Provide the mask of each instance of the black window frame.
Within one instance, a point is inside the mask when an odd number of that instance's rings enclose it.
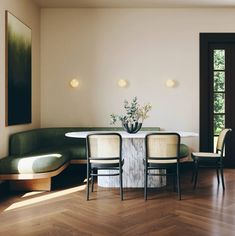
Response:
[[[199,111],[200,111],[199,118],[199,147],[200,151],[206,151],[213,152],[213,121],[211,120],[211,116],[213,107],[211,107],[211,94],[211,90],[213,89],[210,73],[210,66],[211,58],[209,58],[210,54],[210,44],[231,43],[235,43],[235,33],[200,33],[199,37],[200,41],[200,45],[199,60],[200,71],[199,76],[200,76],[199,85],[199,99],[200,97],[199,106],[200,106]]]

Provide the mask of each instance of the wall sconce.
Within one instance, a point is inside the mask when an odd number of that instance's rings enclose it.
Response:
[[[174,80],[168,79],[166,82],[166,87],[171,88],[175,87],[176,83]]]
[[[122,79],[121,78],[118,82],[118,86],[121,88],[123,88],[127,87],[128,84],[126,80]]]
[[[73,88],[77,88],[79,85],[79,81],[76,79],[72,79],[70,82],[70,86]]]

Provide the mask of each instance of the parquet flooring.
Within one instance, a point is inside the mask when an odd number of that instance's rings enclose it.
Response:
[[[143,198],[143,189],[126,189],[124,193],[124,201],[120,202],[119,191],[114,189],[97,188],[95,185],[95,192],[91,194],[91,200],[87,202],[85,199],[85,191],[84,187],[74,174],[68,174],[60,176],[54,180],[63,184],[60,186],[55,186],[53,192],[43,192],[19,193],[1,193],[0,202],[0,236],[29,236],[33,235],[38,236],[64,236],[75,235],[84,236],[88,235],[103,236],[109,235],[113,236],[120,235],[140,235],[175,236],[179,235],[192,236],[199,235],[212,236],[235,235],[235,169],[225,169],[226,189],[223,194],[222,185],[218,188],[217,184],[216,173],[212,170],[204,170],[200,171],[198,186],[196,190],[194,191],[190,182],[191,172],[187,171],[182,174],[182,200],[178,202],[177,194],[172,191],[172,186],[151,190],[149,195],[149,199],[146,203]]]

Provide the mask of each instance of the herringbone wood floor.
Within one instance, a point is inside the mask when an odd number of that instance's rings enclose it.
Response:
[[[147,203],[143,199],[143,189],[131,189],[125,190],[124,201],[120,202],[118,190],[112,189],[96,188],[89,201],[85,201],[85,191],[74,174],[68,173],[58,177],[53,181],[61,184],[54,187],[53,192],[32,192],[25,195],[24,193],[6,194],[1,193],[0,206],[0,235],[9,236],[28,235],[55,236],[60,235],[64,236],[71,235],[91,235],[104,236],[109,235],[113,236],[118,235],[171,235],[175,236],[180,235],[202,235],[209,236],[235,235],[235,169],[225,169],[226,189],[223,195],[222,187],[217,188],[217,183],[216,176],[213,170],[203,170],[200,172],[198,188],[194,192],[190,182],[191,172],[187,171],[182,175],[182,201],[177,201],[177,194],[172,191],[172,186],[151,191]]]

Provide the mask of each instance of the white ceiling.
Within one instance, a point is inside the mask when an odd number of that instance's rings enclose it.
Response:
[[[111,7],[116,8],[132,8],[130,7],[137,8],[201,8],[213,8],[224,7],[226,8],[235,7],[235,0],[32,0],[35,2],[42,8],[107,8]]]

